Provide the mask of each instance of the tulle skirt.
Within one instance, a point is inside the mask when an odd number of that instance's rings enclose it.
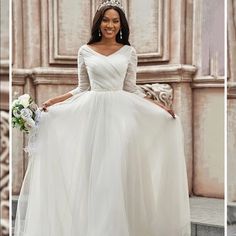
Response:
[[[15,236],[185,236],[190,235],[190,224],[188,190],[183,141],[183,134],[179,117],[174,119],[162,108],[136,95],[123,91],[87,91],[49,108],[48,112],[42,113],[40,122],[33,141],[29,145],[29,162],[18,202],[15,230]]]

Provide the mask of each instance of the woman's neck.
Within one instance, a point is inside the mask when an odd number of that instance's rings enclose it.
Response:
[[[116,45],[117,44],[116,39],[110,39],[102,38],[100,42],[101,44],[110,45]]]

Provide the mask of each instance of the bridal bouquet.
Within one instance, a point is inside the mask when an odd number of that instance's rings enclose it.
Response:
[[[18,128],[22,131],[26,133],[29,133],[32,128],[36,127],[39,121],[39,119],[41,112],[40,110],[33,100],[28,94],[23,94],[25,95],[22,95],[17,99],[13,101],[12,106],[12,126]]]

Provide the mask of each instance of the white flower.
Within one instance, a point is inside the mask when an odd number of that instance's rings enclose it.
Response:
[[[29,107],[32,111],[36,111],[38,108],[38,106],[33,102],[32,102]]]
[[[35,123],[33,119],[31,118],[27,118],[25,121],[25,126],[26,128],[30,128],[35,127]]]
[[[35,123],[38,124],[41,116],[41,112],[40,109],[37,109],[35,112]]]
[[[30,102],[30,96],[27,94],[23,94],[25,95],[21,95],[18,99],[20,104],[24,106],[25,108],[29,106]]]
[[[30,99],[30,95],[28,94],[24,94],[20,96],[19,97],[18,99],[20,100],[25,99],[29,100]]]
[[[20,112],[22,119],[27,120],[25,119],[31,118],[33,114],[31,110],[27,108],[23,108]]]
[[[14,101],[13,99],[12,106],[12,107],[17,106],[15,105],[19,104],[19,101],[20,100],[16,99]]]
[[[12,126],[20,129],[20,131],[24,132],[29,133],[30,130],[35,129],[38,123],[39,123],[41,112],[38,108],[38,107],[33,100],[28,94],[24,94],[17,99],[12,102]]]
[[[30,125],[32,124],[26,123],[24,125],[27,130],[30,131],[28,130],[32,129],[33,126],[34,128],[34,124]]]
[[[20,118],[21,114],[21,112],[16,108],[13,109],[13,114],[16,118]]]

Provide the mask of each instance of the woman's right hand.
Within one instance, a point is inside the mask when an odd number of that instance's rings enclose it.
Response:
[[[53,105],[64,101],[69,98],[73,96],[69,91],[68,93],[58,96],[48,100],[47,101],[43,103],[43,105],[41,109],[46,112],[49,110],[47,109],[48,107]]]
[[[48,107],[54,104],[52,99],[50,99],[48,100],[43,103],[42,109],[45,113],[46,112],[48,111]]]

